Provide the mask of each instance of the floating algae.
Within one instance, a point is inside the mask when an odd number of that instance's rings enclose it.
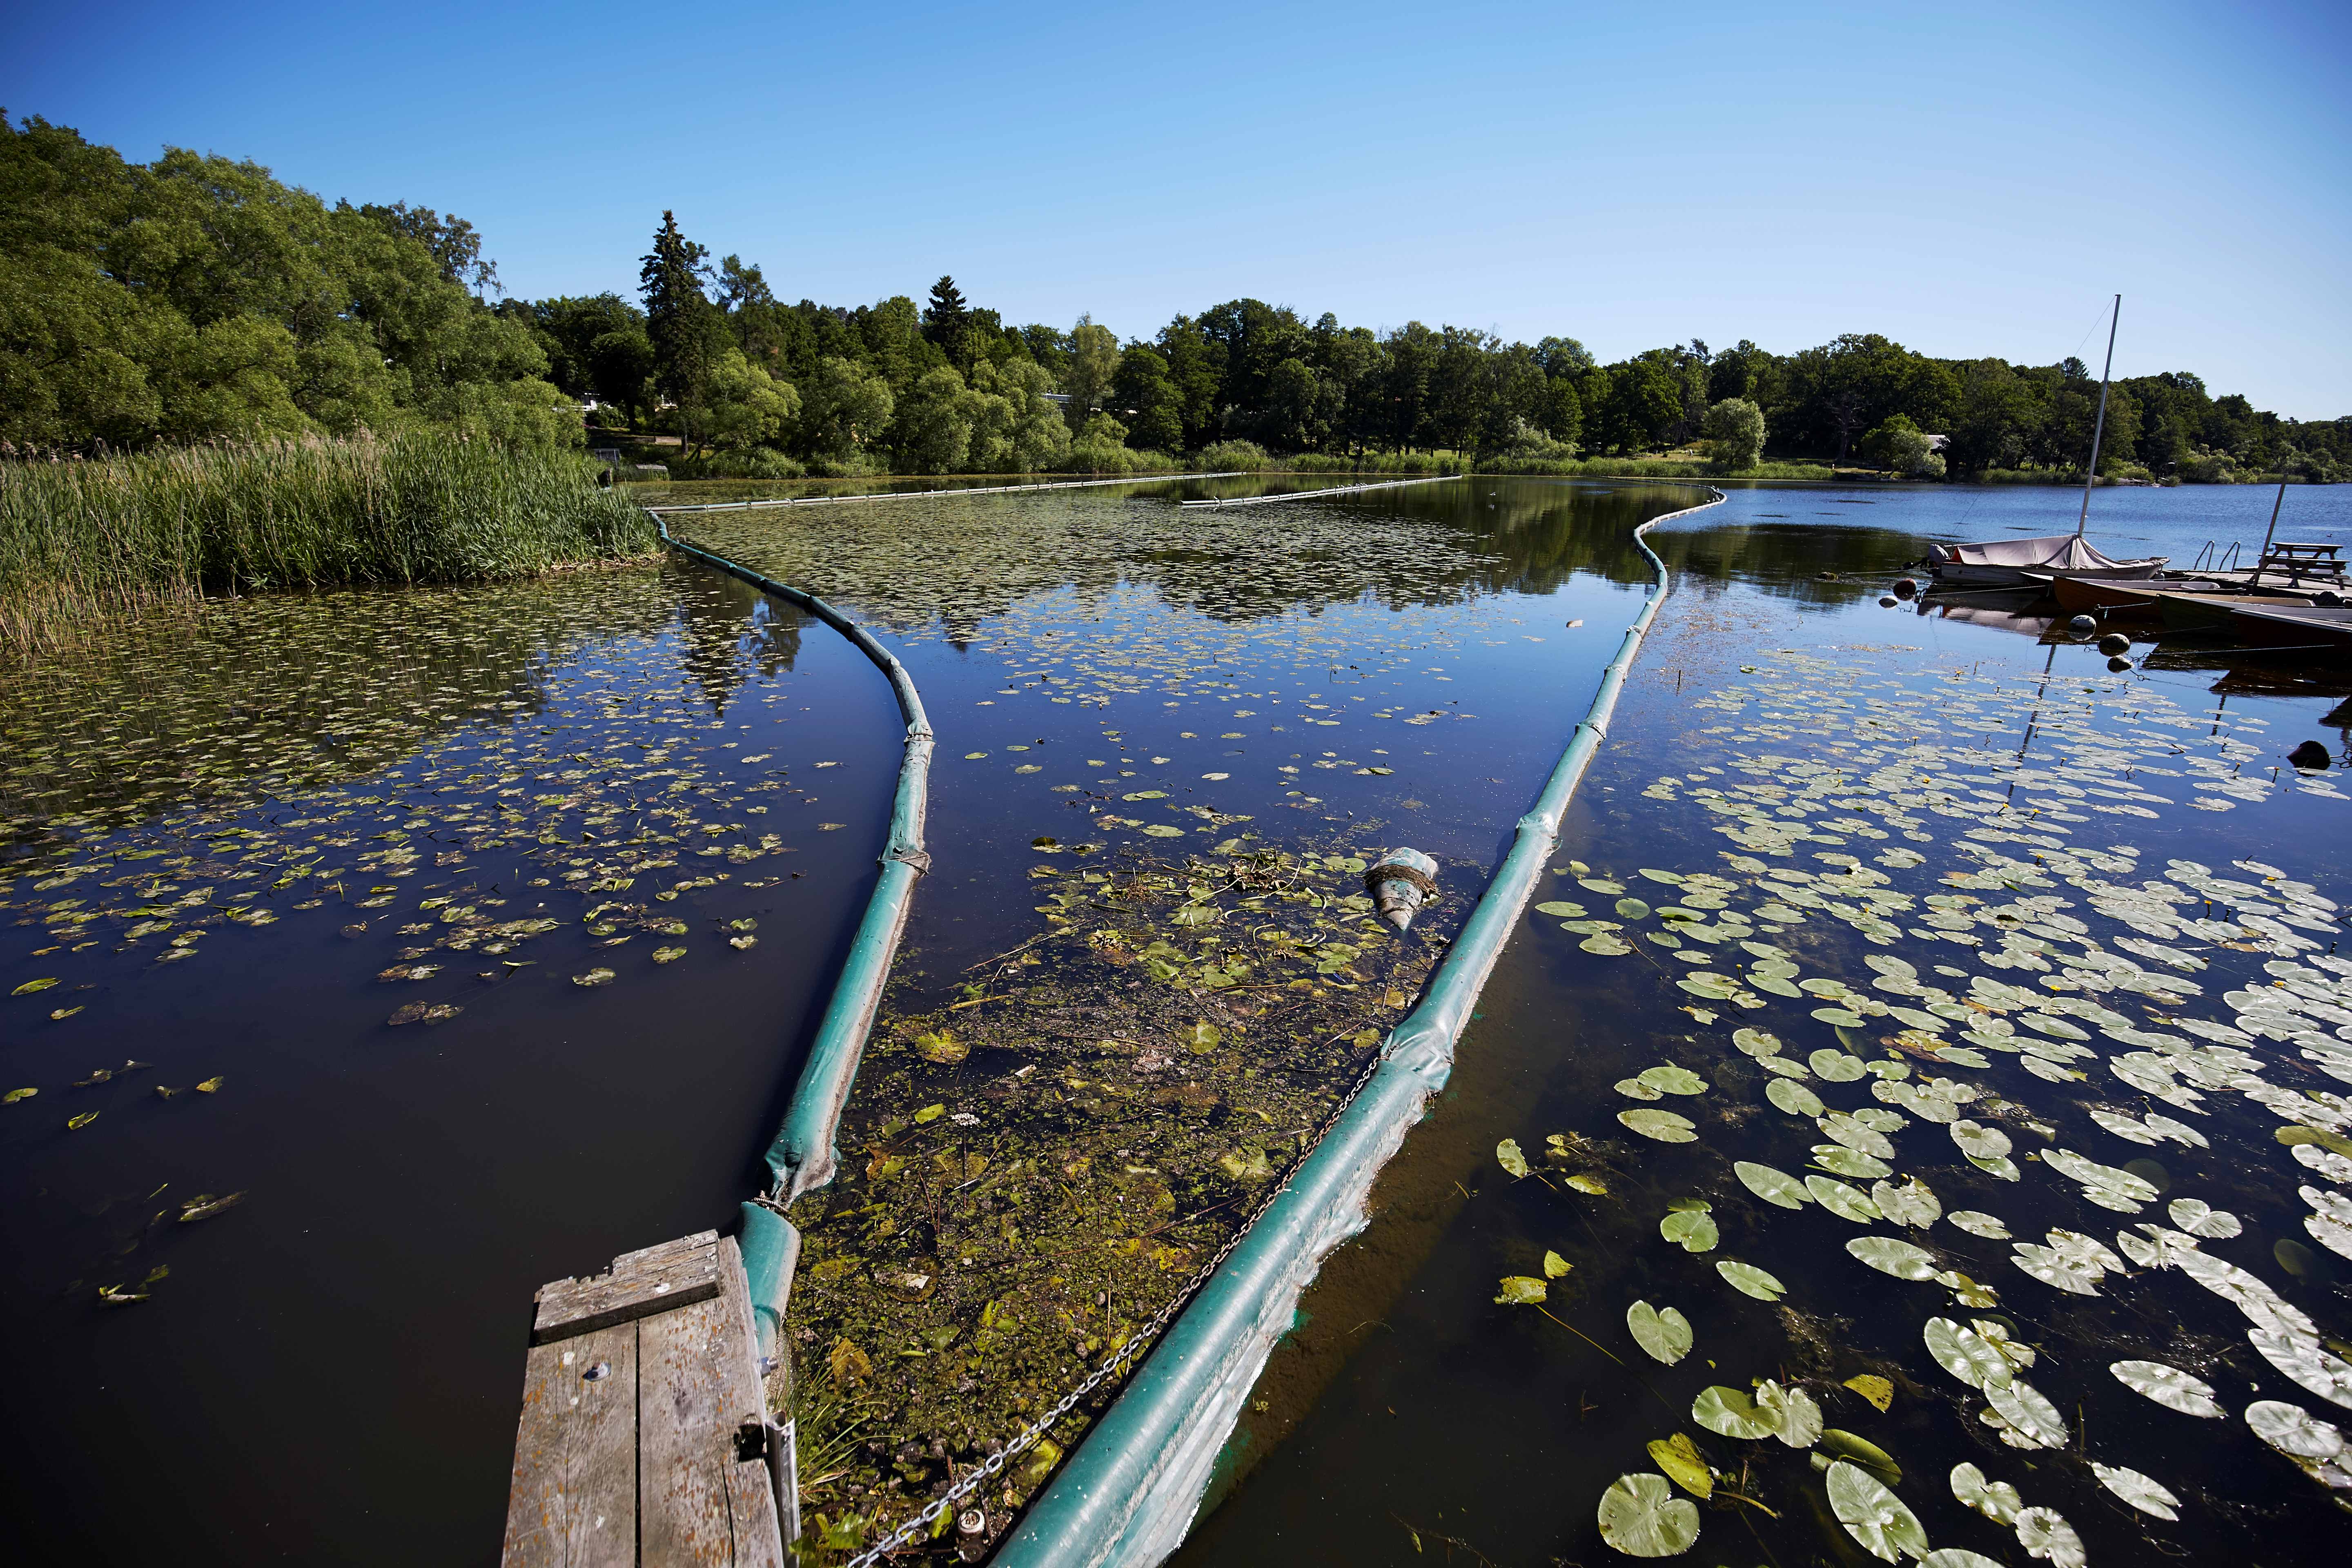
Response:
[[[804,1485],[806,1506],[889,1524],[945,1488],[1128,1343],[1248,1218],[1318,1135],[1439,958],[1459,905],[1432,904],[1402,937],[1382,925],[1362,889],[1366,846],[1297,854],[1244,838],[1180,861],[1103,855],[1035,866],[1030,873],[1048,929],[970,982],[963,1000],[883,1019],[840,1135],[844,1175],[811,1214],[790,1318],[801,1361],[825,1366],[822,1386],[847,1401],[870,1435],[835,1475]],[[1060,1447],[1026,1456],[982,1502],[991,1540],[1051,1469]],[[1092,1412],[1085,1407],[1051,1434],[1065,1447]]]

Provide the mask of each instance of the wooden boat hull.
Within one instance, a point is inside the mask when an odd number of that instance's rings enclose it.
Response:
[[[2050,581],[2050,594],[2068,615],[2089,614],[2094,616],[2155,617],[2158,613],[2158,596],[2163,593],[2207,594],[2222,592],[2221,584],[2204,579],[2172,583],[2159,578],[2121,579],[2106,575],[2084,576],[2055,575]]]
[[[2210,631],[2232,627],[2242,609],[2308,609],[2308,599],[2221,594],[2178,594],[2159,592],[2152,595],[2167,628],[2179,631]]]

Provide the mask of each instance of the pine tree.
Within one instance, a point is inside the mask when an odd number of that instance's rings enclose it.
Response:
[[[651,252],[641,259],[641,290],[647,316],[647,331],[655,349],[655,376],[661,388],[682,407],[697,405],[709,376],[715,352],[712,341],[715,314],[702,287],[709,273],[707,247],[683,238],[671,211],[666,210]]]
[[[944,275],[933,285],[923,318],[923,335],[944,351],[951,363],[961,365],[971,321],[969,306],[950,276]]]

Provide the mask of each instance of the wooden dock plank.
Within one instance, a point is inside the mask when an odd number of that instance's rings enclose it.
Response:
[[[552,1282],[541,1289],[516,1448],[503,1568],[785,1568],[775,1488],[788,1451],[767,1421],[755,1327],[737,1242],[707,1232],[623,1256],[600,1275]]]
[[[535,1344],[544,1344],[568,1336],[589,1332],[680,1306],[716,1299],[719,1292],[717,1236],[709,1232],[624,1256],[606,1272],[580,1279],[552,1281],[540,1289],[532,1338]]]
[[[734,1423],[724,1418],[718,1345],[724,1333],[724,1304],[715,1300],[662,1312],[639,1322],[641,1359],[637,1431],[641,1562],[649,1568],[732,1564],[734,1538],[726,1473],[731,1463]]]
[[[756,1427],[762,1442],[746,1456],[747,1443],[727,1456],[726,1482],[734,1530],[736,1568],[783,1568],[783,1531],[778,1506],[778,1487],[798,1485],[782,1448],[787,1436],[768,1425],[764,1383],[759,1368],[756,1331],[738,1242],[729,1237],[720,1247],[722,1332],[719,1342],[721,1409],[740,1430]],[[764,1451],[769,1443],[779,1447],[773,1457]]]
[[[638,1335],[635,1324],[625,1324],[532,1349],[530,1353],[510,1489],[509,1513],[501,1561],[503,1568],[632,1568],[637,1558],[636,1479],[637,1452]]]

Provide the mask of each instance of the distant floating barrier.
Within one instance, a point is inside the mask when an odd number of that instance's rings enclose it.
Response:
[[[1186,508],[1223,507],[1257,504],[1349,494],[1412,485],[1455,480],[1468,477],[1462,474],[1452,474],[1252,497],[1180,501],[1179,506]],[[1197,478],[1234,477],[1229,475],[1203,475]]]
[[[1188,473],[1141,475],[1110,479],[984,487],[951,488],[916,491],[895,491],[850,496],[827,496],[645,507],[645,510],[656,515],[725,510],[824,506],[911,499],[939,499],[944,497],[1029,492],[1118,485],[1242,477],[1241,470],[1202,474]]]

